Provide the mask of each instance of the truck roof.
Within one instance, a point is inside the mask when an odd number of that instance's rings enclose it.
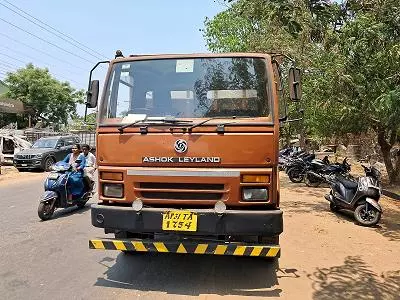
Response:
[[[209,57],[207,58],[214,57],[252,57],[269,58],[274,55],[281,55],[277,52],[261,53],[256,53],[236,52],[234,53],[205,53],[183,54],[148,54],[138,55],[136,54],[125,57],[118,57],[110,61],[111,64],[116,62],[129,61],[140,60],[148,58],[155,59],[162,59],[185,58],[203,58]]]

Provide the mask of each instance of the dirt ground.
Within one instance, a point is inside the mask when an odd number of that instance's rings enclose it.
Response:
[[[277,277],[282,290],[281,296],[286,299],[400,299],[400,202],[393,201],[383,196],[380,202],[384,210],[380,224],[374,228],[367,228],[356,225],[351,213],[330,213],[328,203],[323,196],[329,190],[325,188],[309,188],[302,184],[291,183],[283,173],[281,179],[282,208],[284,212],[284,232],[281,239],[282,252]]]
[[[220,258],[214,262],[212,257],[188,257],[184,260],[174,256],[160,258],[159,263],[170,265],[182,264],[181,269],[191,269],[185,263],[193,266],[215,264],[213,268],[204,268],[193,276],[205,284],[211,291],[213,287],[225,286],[224,291],[198,293],[197,298],[206,299],[234,298],[259,299],[267,297],[274,299],[315,299],[319,300],[342,299],[400,299],[400,202],[382,196],[381,202],[384,212],[380,223],[375,228],[367,228],[356,225],[351,213],[330,213],[328,202],[323,197],[328,188],[309,188],[302,184],[291,183],[285,174],[281,173],[281,207],[284,213],[284,232],[281,236],[282,255],[277,264],[262,260],[238,258]],[[0,185],[8,184],[46,176],[42,173],[16,172],[10,169],[5,175],[0,175]],[[141,263],[148,263],[146,278],[153,278],[160,275],[153,257]],[[160,293],[155,294],[149,290],[149,298],[166,299],[177,299],[177,295]],[[120,299],[131,298],[133,292],[117,289],[113,292],[119,293]],[[162,283],[159,291],[164,291],[168,283]],[[142,284],[148,284],[147,279],[142,281],[133,276]],[[229,262],[230,272],[223,266]],[[228,293],[226,286],[233,288]],[[140,264],[134,260],[128,262]],[[241,276],[248,276],[247,281]],[[136,280],[132,285],[137,286]]]
[[[43,173],[38,171],[34,172],[20,172],[15,168],[12,166],[1,166],[0,182],[0,186],[11,182],[17,180],[19,181],[37,177],[44,176]]]

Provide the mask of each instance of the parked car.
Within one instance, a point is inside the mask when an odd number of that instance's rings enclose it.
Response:
[[[34,143],[31,148],[23,150],[14,155],[13,165],[19,170],[30,169],[40,169],[45,171],[49,171],[51,166],[58,161],[62,160],[67,154],[71,152],[73,145],[81,142],[79,137],[70,135],[71,136],[56,136],[41,138]]]

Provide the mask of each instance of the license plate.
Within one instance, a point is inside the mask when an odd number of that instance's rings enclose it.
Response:
[[[162,229],[166,231],[197,231],[197,214],[189,211],[167,211],[163,213]]]
[[[27,164],[21,164],[22,167],[27,167]]]
[[[55,173],[50,173],[48,177],[50,179],[54,180],[58,178],[59,176],[59,174]]]

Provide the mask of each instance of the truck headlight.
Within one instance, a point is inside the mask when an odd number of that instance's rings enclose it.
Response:
[[[124,190],[123,188],[123,184],[104,183],[103,186],[103,196],[113,198],[123,198],[123,194]]]
[[[268,199],[268,192],[267,188],[243,188],[242,192],[242,196],[244,201],[267,201]]]

